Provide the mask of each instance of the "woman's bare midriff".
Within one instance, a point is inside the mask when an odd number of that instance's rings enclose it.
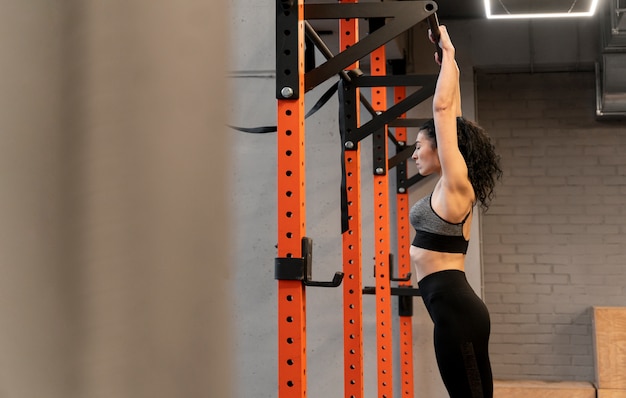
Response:
[[[437,252],[421,248],[411,245],[410,252],[411,263],[416,273],[416,277],[418,282],[426,276],[436,272],[447,270],[459,270],[464,271],[465,254],[459,253],[447,253]]]

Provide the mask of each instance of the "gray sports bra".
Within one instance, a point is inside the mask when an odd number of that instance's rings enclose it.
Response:
[[[435,213],[431,203],[432,193],[416,202],[412,207],[409,214],[411,224],[416,229],[416,234],[412,244],[414,246],[433,251],[449,253],[461,253],[466,254],[468,249],[469,241],[464,238],[463,231],[463,227],[472,210],[466,215],[462,222],[457,224],[448,222]]]

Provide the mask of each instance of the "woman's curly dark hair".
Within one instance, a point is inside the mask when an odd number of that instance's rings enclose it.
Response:
[[[464,158],[468,168],[468,176],[475,193],[477,199],[480,203],[481,209],[486,212],[494,195],[494,189],[496,181],[500,179],[502,175],[502,171],[500,167],[500,156],[496,153],[495,148],[489,137],[482,127],[472,122],[461,117],[457,117],[457,133],[459,150]],[[420,129],[420,131],[425,131],[427,136],[431,139],[436,149],[437,144],[434,120],[430,118]]]

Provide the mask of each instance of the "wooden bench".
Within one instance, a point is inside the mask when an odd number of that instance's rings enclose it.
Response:
[[[593,307],[593,320],[594,356],[596,379],[596,385],[598,389],[598,398],[626,398],[626,307]]]
[[[593,307],[594,360],[596,377],[595,386],[591,383],[585,382],[557,382],[522,380],[494,380],[494,398],[626,398],[626,307]]]
[[[543,381],[517,380],[494,380],[494,398],[592,398],[596,398],[596,390],[592,383],[586,382],[561,381],[557,382]],[[617,398],[619,397],[608,396],[604,398]]]
[[[626,390],[612,389],[598,389],[597,392],[597,398],[626,398]]]
[[[626,307],[593,307],[593,317],[594,355],[596,379],[596,384],[598,389],[621,390],[626,390]]]

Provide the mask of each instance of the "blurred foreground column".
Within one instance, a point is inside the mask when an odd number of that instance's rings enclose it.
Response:
[[[44,0],[0,0],[0,398],[199,397],[230,398],[230,316],[228,239],[230,234],[227,201],[229,192],[224,171],[230,160],[226,124],[225,75],[228,48],[226,2],[210,0],[129,0],[52,2]]]

